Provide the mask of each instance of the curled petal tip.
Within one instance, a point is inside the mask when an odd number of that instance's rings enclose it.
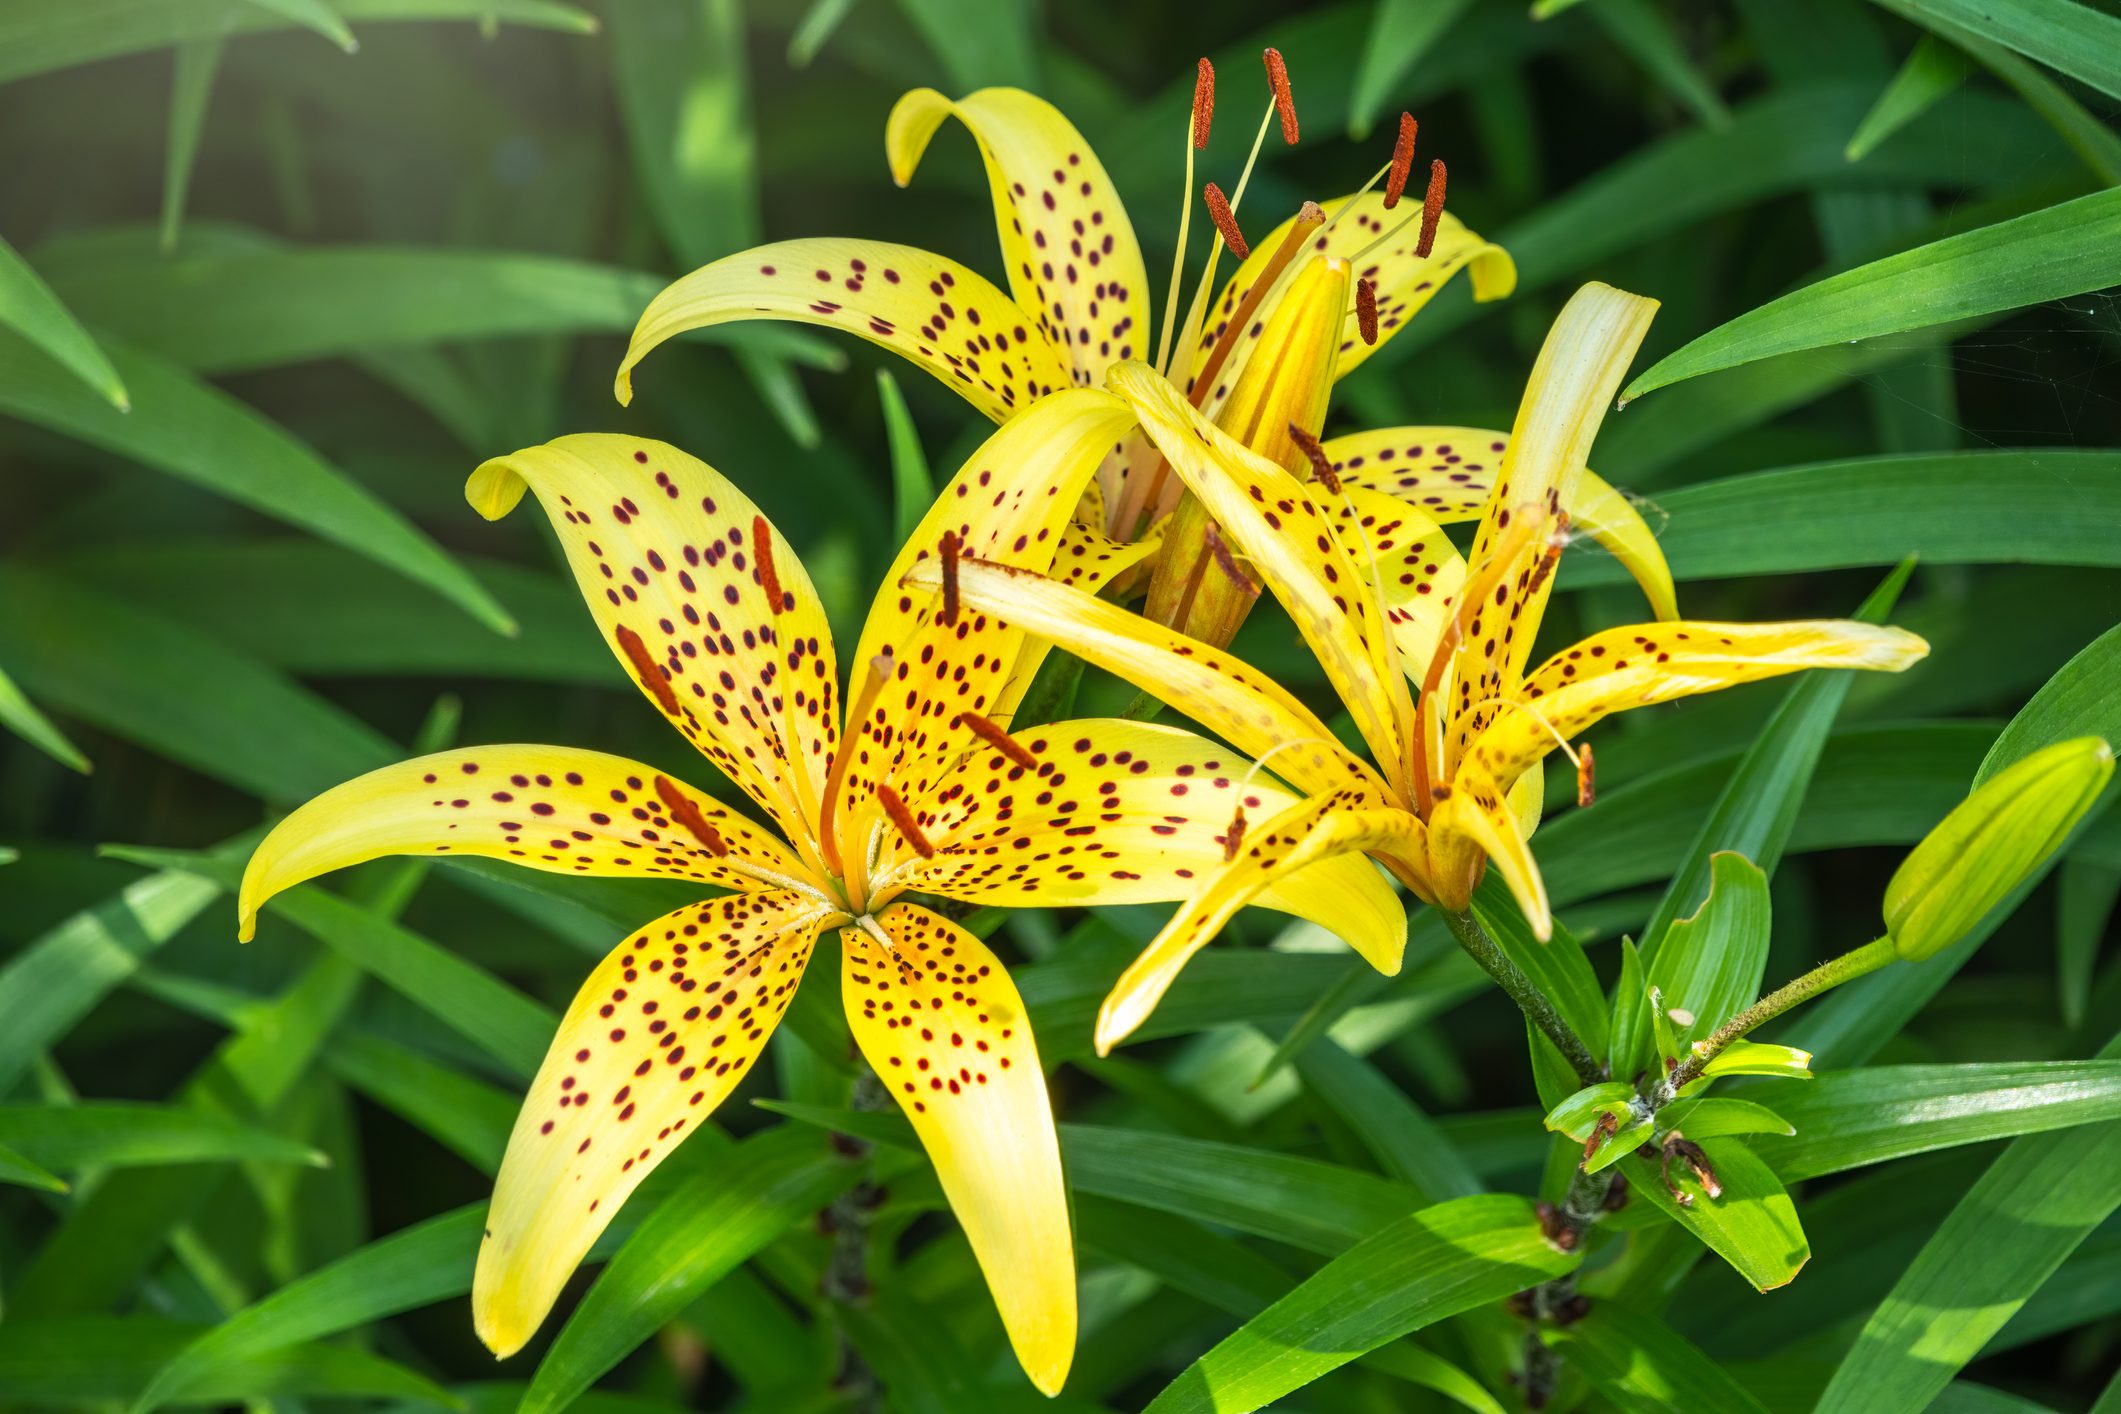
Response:
[[[253,941],[255,933],[256,916],[254,911],[245,911],[239,916],[238,937],[239,943],[246,944]]]
[[[623,369],[614,377],[614,399],[622,406],[630,406],[633,394],[631,382],[630,370]]]

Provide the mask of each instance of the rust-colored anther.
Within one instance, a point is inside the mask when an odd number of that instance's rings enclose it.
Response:
[[[1287,433],[1310,463],[1314,480],[1336,496],[1342,494],[1342,486],[1330,460],[1326,455],[1319,441],[1300,425],[1292,421],[1287,424]]]
[[[877,798],[884,807],[895,828],[923,859],[933,858],[935,849],[919,828],[914,816],[898,794],[890,786],[879,784],[876,788]]]
[[[1248,823],[1242,802],[1240,802],[1225,833],[1223,840],[1223,856],[1226,863],[1234,861],[1242,846]]]
[[[1203,195],[1210,214],[1225,243],[1239,259],[1243,259],[1249,256],[1249,248],[1238,226],[1227,199],[1218,185],[1211,181],[1206,184]]]
[[[1616,1115],[1609,1111],[1601,1114],[1584,1146],[1583,1157],[1588,1160],[1595,1156],[1606,1140],[1614,1135],[1618,1129],[1618,1120]]]
[[[1375,285],[1369,278],[1358,279],[1356,290],[1356,309],[1359,333],[1365,346],[1373,346],[1378,342],[1379,324]]]
[[[1523,592],[1527,598],[1537,594],[1553,572],[1566,545],[1569,518],[1566,512],[1556,512],[1555,523],[1548,535],[1543,555],[1534,567]]]
[[[1432,161],[1429,183],[1424,198],[1420,232],[1415,252],[1418,258],[1427,258],[1432,251],[1438,226],[1444,207],[1447,177],[1446,165],[1440,159]]]
[[[1386,183],[1383,205],[1386,210],[1394,209],[1400,200],[1410,173],[1415,150],[1418,123],[1410,113],[1403,112],[1400,117],[1398,131]]]
[[[772,614],[776,616],[794,607],[793,597],[785,593],[777,576],[773,555],[771,529],[763,516],[755,515],[753,521],[753,549],[759,582],[767,598]]]
[[[945,531],[941,539],[940,552],[942,578],[943,604],[940,621],[945,626],[955,626],[960,606],[958,574],[960,543],[956,531]]]
[[[642,638],[626,625],[618,625],[615,630],[615,637],[642,686],[656,701],[665,713],[672,716],[682,715],[680,704],[674,688],[663,670],[654,660]]]
[[[1036,771],[1038,762],[1032,753],[997,724],[982,715],[969,711],[960,713],[960,719],[964,726],[1016,765],[1028,771]]]
[[[1260,589],[1245,572],[1229,549],[1218,528],[1211,522],[1207,527],[1205,537],[1206,544],[1216,564],[1227,577],[1243,591],[1256,595]]]
[[[1214,109],[1215,81],[1213,66],[1206,57],[1198,59],[1196,82],[1192,108],[1192,142],[1195,149],[1204,149],[1208,144]]]
[[[1577,803],[1579,808],[1587,809],[1594,803],[1596,794],[1595,775],[1595,760],[1592,747],[1586,744],[1577,749]]]
[[[1313,234],[1325,223],[1326,217],[1316,202],[1307,200],[1300,208],[1294,223],[1240,301],[1236,310],[1225,323],[1207,359],[1189,386],[1188,397],[1195,407],[1200,408],[1242,333],[1250,327],[1255,313],[1280,274],[1302,250]]]
[[[1285,145],[1296,145],[1299,137],[1298,122],[1285,61],[1277,49],[1270,47],[1265,49],[1263,57]]]
[[[691,834],[717,859],[729,855],[729,846],[692,799],[667,777],[659,774],[654,777],[655,790],[674,820]]]

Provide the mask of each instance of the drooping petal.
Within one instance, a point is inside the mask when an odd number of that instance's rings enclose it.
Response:
[[[1001,961],[976,937],[926,909],[902,903],[887,908],[873,920],[890,942],[889,950],[862,927],[843,928],[843,1001],[854,1040],[913,1124],[991,1290],[1016,1355],[1035,1386],[1048,1395],[1059,1392],[1072,1362],[1077,1326],[1075,1274],[1069,1213],[1050,1101],[1026,1010]]]
[[[1363,808],[1347,793],[1334,792],[1306,798],[1246,830],[1233,859],[1216,870],[1125,971],[1101,1005],[1094,1041],[1101,1056],[1145,1022],[1185,965],[1242,908],[1270,888],[1301,894],[1316,892],[1307,902],[1330,915],[1322,923],[1380,971],[1390,976],[1399,970],[1406,934],[1406,910],[1386,879],[1360,852],[1373,849],[1414,860],[1425,859],[1424,825],[1411,811]],[[1321,869],[1324,862],[1340,863],[1341,869]]]
[[[792,546],[727,479],[703,462],[663,442],[611,434],[572,435],[482,464],[467,483],[467,499],[487,519],[500,519],[531,489],[548,514],[591,612],[624,671],[677,729],[800,841],[814,830],[813,806],[836,739],[839,708],[833,643],[821,602]],[[761,527],[769,538],[770,554],[755,541]]]
[[[1318,718],[1271,679],[1224,650],[1200,644],[1091,595],[1032,572],[968,560],[959,567],[959,592],[965,604],[1002,617],[1019,629],[1041,637],[1157,696],[1270,768],[1278,777],[1308,792],[1355,791],[1367,804],[1382,805],[1390,797],[1371,765],[1344,749]],[[903,581],[910,589],[933,594],[942,578],[935,564],[917,565]]]
[[[918,563],[939,559],[948,539],[958,553],[1046,571],[1070,537],[1084,545],[1071,514],[1089,476],[1135,418],[1122,401],[1099,390],[1076,389],[1048,398],[994,432],[970,458],[902,546],[872,603],[852,669],[851,701],[870,704],[859,724],[849,723],[851,756],[837,797],[835,834],[851,854],[861,855],[878,816],[873,804],[876,785],[888,784],[905,800],[920,800],[934,778],[974,737],[947,729],[961,711],[989,714],[1015,702],[1008,696],[1027,639],[1021,631],[983,611],[960,607],[953,619],[946,599],[901,588],[900,579]],[[891,680],[875,684],[879,655],[889,651]]]
[[[1461,269],[1469,270],[1475,299],[1484,302],[1507,297],[1516,287],[1516,268],[1508,252],[1470,230],[1448,211],[1441,217],[1434,246],[1427,258],[1414,255],[1419,235],[1418,207],[1384,211],[1381,191],[1356,197],[1356,205],[1311,242],[1311,252],[1350,261],[1351,279],[1368,279],[1374,283],[1379,321],[1378,344],[1364,344],[1353,300],[1345,313],[1337,377],[1346,377],[1403,327]],[[1265,237],[1252,242],[1252,254],[1232,275],[1213,305],[1198,348],[1186,371],[1189,379],[1200,370],[1228,322],[1298,219],[1294,214]],[[1233,368],[1249,356],[1268,309],[1255,313],[1252,328],[1242,331],[1228,366]],[[1416,218],[1383,246],[1363,253],[1379,235],[1404,222],[1411,212]],[[1340,198],[1320,204],[1330,221],[1350,198]],[[1204,406],[1213,416],[1223,393],[1211,389]],[[1230,379],[1218,379],[1226,392]]]
[[[983,904],[1027,907],[1162,902],[1188,897],[1223,869],[1229,837],[1294,805],[1298,798],[1235,752],[1175,728],[1115,719],[1083,719],[1030,728],[1013,735],[1007,748],[985,742],[943,780],[916,816],[933,855],[923,858],[902,844],[889,851],[881,872],[899,888]],[[1324,860],[1290,879],[1270,883],[1254,902],[1336,929],[1351,898],[1361,896],[1376,872],[1357,857]]]
[[[1419,426],[1379,429],[1330,439],[1321,447],[1344,483],[1372,487],[1410,504],[1441,525],[1476,518],[1486,504],[1507,443],[1505,432],[1463,427]],[[1573,530],[1589,534],[1628,569],[1650,600],[1653,613],[1662,621],[1678,617],[1672,576],[1652,529],[1634,502],[1588,469],[1579,471],[1572,495],[1564,502]]]
[[[1050,102],[1013,88],[985,88],[954,102],[931,88],[906,93],[894,107],[887,124],[886,149],[895,181],[906,186],[940,123],[954,113],[974,135],[989,177],[1005,268],[1018,305],[1038,316],[1069,362],[1077,385],[1096,386],[1112,361],[1148,354],[1148,279],[1130,219],[1101,163],[1077,129]]]
[[[1433,872],[1444,905],[1464,909],[1478,880],[1482,858],[1497,867],[1536,937],[1543,942],[1552,935],[1552,917],[1544,882],[1528,844],[1516,806],[1523,801],[1515,799],[1477,764],[1467,763],[1447,787],[1438,787],[1438,800],[1430,818],[1428,839]]]
[[[1035,315],[968,266],[914,247],[858,239],[816,238],[773,243],[737,253],[695,270],[662,290],[643,312],[616,377],[615,392],[621,404],[630,403],[632,370],[654,347],[688,330],[747,319],[780,319],[841,329],[898,353],[935,376],[995,422],[1004,421],[1045,394],[1071,385],[1070,367]]]
[[[620,757],[556,746],[497,745],[453,750],[397,763],[344,783],[297,808],[265,837],[249,860],[239,894],[240,936],[249,939],[257,912],[273,895],[319,875],[384,856],[407,854],[487,857],[549,872],[596,876],[681,878],[739,891],[760,891],[783,879],[816,888],[807,867],[778,840],[694,789],[658,776],[654,768]],[[690,802],[689,820],[674,817],[665,792]]]
[[[1521,691],[1523,706],[1501,712],[1477,737],[1467,756],[1500,781],[1510,781],[1555,749],[1555,735],[1569,739],[1609,714],[1811,668],[1902,671],[1927,654],[1927,643],[1905,630],[1855,621],[1827,620],[1748,624],[1691,621],[1625,626],[1600,632],[1551,658],[1526,681]]]
[[[1160,550],[1161,542],[1157,530],[1145,539],[1128,543],[1118,542],[1079,520],[1072,520],[1063,528],[1050,573],[1054,579],[1091,594],[1105,593],[1107,587],[1123,581]],[[1009,723],[1053,646],[1050,640],[1032,637],[1023,642],[1009,680],[985,714],[998,722]],[[1116,597],[1125,598],[1123,589],[1114,591]]]
[[[1443,530],[1425,514],[1382,492],[1345,483],[1343,496],[1326,501],[1342,544],[1357,555],[1359,564],[1367,565],[1374,593],[1383,610],[1400,668],[1411,678],[1423,672],[1449,622],[1467,571],[1462,557]]]
[[[577,1264],[635,1187],[736,1087],[791,1001],[816,939],[825,927],[846,917],[790,890],[692,904],[648,925],[614,949],[585,982],[566,1014],[515,1124],[499,1174],[474,1279],[472,1312],[480,1339],[503,1358],[528,1342]]]
[[[1376,761],[1390,779],[1398,779],[1412,718],[1412,705],[1369,580],[1335,536],[1330,517],[1319,509],[1306,486],[1204,420],[1170,383],[1143,363],[1116,364],[1107,383],[1138,410],[1143,425],[1177,474],[1275,593],[1325,670]]]
[[[1468,598],[1453,666],[1446,744],[1447,759],[1454,762],[1520,681],[1552,587],[1553,558],[1560,552],[1559,513],[1571,501],[1595,435],[1658,305],[1653,301],[1593,281],[1578,289],[1552,325],[1533,368],[1468,561]]]

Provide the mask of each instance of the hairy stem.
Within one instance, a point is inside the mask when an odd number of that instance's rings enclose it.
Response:
[[[1883,937],[1825,963],[1765,997],[1732,1018],[1691,1051],[1652,1094],[1644,1097],[1654,1111],[1675,1098],[1677,1091],[1699,1077],[1706,1065],[1727,1047],[1761,1025],[1825,990],[1873,971],[1897,959],[1892,939]]]
[[[1465,952],[1509,995],[1526,1017],[1556,1048],[1575,1073],[1580,1085],[1587,1086],[1603,1082],[1605,1070],[1551,1002],[1486,933],[1470,910],[1440,910],[1446,925]]]
[[[876,1184],[866,1178],[836,1199],[820,1218],[833,1243],[820,1283],[823,1294],[837,1305],[859,1306],[866,1302],[870,1288],[868,1273],[870,1220],[885,1195]],[[882,1392],[868,1364],[842,1332],[839,1341],[839,1361],[835,1384],[861,1410],[876,1409]],[[892,1109],[892,1100],[873,1070],[859,1056],[851,1106],[857,1111],[882,1111]],[[872,1146],[863,1141],[835,1135],[835,1141],[850,1158],[864,1158]]]

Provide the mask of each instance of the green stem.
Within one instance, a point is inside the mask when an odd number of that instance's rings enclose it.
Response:
[[[1465,952],[1509,995],[1526,1017],[1553,1044],[1584,1086],[1599,1084],[1606,1078],[1604,1069],[1551,1002],[1486,933],[1470,910],[1453,911],[1439,908],[1446,925]]]
[[[1895,961],[1898,955],[1890,937],[1883,937],[1823,964],[1758,1001],[1726,1023],[1692,1050],[1649,1100],[1659,1107],[1681,1088],[1699,1077],[1707,1064],[1731,1044],[1759,1026],[1824,991]]]

